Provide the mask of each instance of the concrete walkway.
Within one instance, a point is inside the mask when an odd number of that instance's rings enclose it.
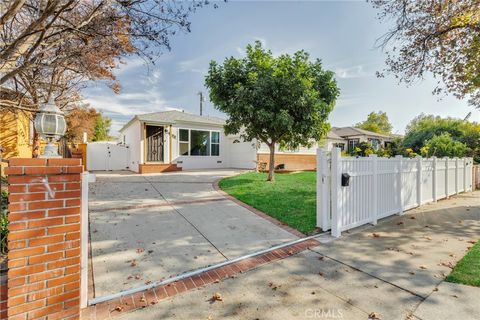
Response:
[[[194,290],[183,293],[171,299],[120,317],[124,319],[355,319],[377,318],[382,319],[463,319],[480,319],[479,288],[458,285],[443,282],[444,277],[451,271],[450,267],[462,258],[472,241],[480,239],[480,192],[462,195],[408,212],[404,215],[383,220],[376,226],[365,227],[343,235],[340,239],[324,243],[294,256],[263,266],[234,278],[208,286],[201,290]],[[217,292],[222,296],[222,301],[211,302],[210,298]]]
[[[229,200],[213,189],[212,184],[217,179],[239,173],[233,170],[215,170],[213,171],[195,171],[145,175],[137,175],[124,172],[97,174],[97,181],[90,186],[89,205],[90,228],[95,296],[99,297],[189,271],[217,263],[294,239],[294,235],[280,228]]]

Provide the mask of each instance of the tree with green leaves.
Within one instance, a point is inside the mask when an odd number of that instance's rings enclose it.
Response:
[[[426,141],[425,146],[421,150],[424,155],[429,157],[433,156],[440,157],[465,157],[469,150],[467,146],[463,143],[459,141],[454,140],[448,132],[446,132],[439,135],[434,135],[430,140]]]
[[[403,147],[412,149],[416,153],[421,154],[424,147],[429,147],[423,153],[429,156],[447,156],[452,157],[464,155],[474,157],[475,162],[480,162],[480,125],[479,123],[453,118],[442,118],[437,116],[421,114],[410,122],[406,129],[406,133],[403,142]],[[462,144],[467,149],[463,154],[463,149],[458,143]],[[454,144],[453,142],[459,142]]]
[[[111,125],[111,119],[107,117],[104,117],[103,114],[99,113],[96,119],[93,135],[92,141],[102,141],[111,140],[111,136],[109,134],[110,129]]]
[[[470,102],[478,108],[480,107],[480,34],[480,1],[476,0],[449,1],[441,0],[421,0],[417,1],[395,0],[369,0],[379,11],[379,18],[389,24],[391,28],[380,40],[379,46],[383,48],[388,54],[386,61],[387,67],[386,71],[392,73],[407,84],[411,84],[424,78],[426,73],[431,73],[437,78],[442,80],[434,90],[434,93],[450,92],[459,98],[470,97]]]
[[[390,134],[392,130],[392,126],[386,113],[387,112],[378,111],[380,112],[372,112],[368,115],[366,120],[356,124],[355,127],[366,130],[378,133],[385,134]]]
[[[206,85],[210,92],[210,99],[216,108],[229,116],[225,126],[225,134],[240,134],[244,140],[249,141],[256,139],[269,147],[270,152],[268,181],[274,181],[275,144],[287,148],[295,148],[301,145],[308,146],[325,136],[329,129],[328,116],[333,109],[339,92],[333,71],[324,70],[320,60],[310,61],[309,54],[302,50],[297,52],[292,55],[286,54],[274,57],[271,51],[264,49],[258,40],[254,45],[247,45],[245,58],[226,58],[222,65],[214,61],[211,62],[206,80]]]

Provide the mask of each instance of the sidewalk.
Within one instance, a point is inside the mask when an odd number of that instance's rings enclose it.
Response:
[[[343,235],[340,239],[320,245],[285,259],[262,266],[254,270],[206,287],[202,289],[189,291],[139,311],[123,315],[121,319],[329,319],[368,319],[369,315],[384,319],[480,319],[479,288],[465,286],[443,282],[444,277],[450,272],[449,262],[454,264],[463,257],[471,241],[480,239],[480,192],[462,195],[408,212],[404,215],[382,221],[376,226],[365,227]],[[220,293],[222,301],[210,301],[214,293]]]

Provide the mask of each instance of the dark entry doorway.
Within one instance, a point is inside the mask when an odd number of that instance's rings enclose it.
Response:
[[[163,126],[154,126],[146,125],[146,148],[147,162],[164,162],[164,150],[163,146],[164,128]]]

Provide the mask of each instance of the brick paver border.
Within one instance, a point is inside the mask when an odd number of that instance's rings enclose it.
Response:
[[[318,240],[310,239],[292,245],[277,249],[227,265],[214,269],[165,285],[158,286],[152,289],[125,296],[121,298],[105,302],[86,308],[82,310],[81,319],[89,319],[94,320],[109,319],[137,309],[141,309],[173,297],[184,292],[197,288],[201,288],[213,283],[216,283],[240,273],[244,273],[265,264],[289,257],[312,247],[319,245]]]

